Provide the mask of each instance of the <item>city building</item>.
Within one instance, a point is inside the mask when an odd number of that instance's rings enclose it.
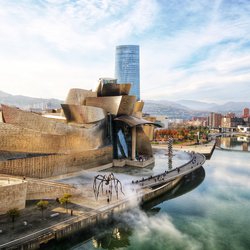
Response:
[[[115,77],[117,78],[117,82],[120,83],[131,83],[132,87],[131,88],[130,95],[135,95],[137,100],[140,100],[140,65],[139,50],[139,46],[137,45],[120,45],[116,47],[115,62]]]
[[[221,127],[221,121],[222,115],[218,113],[211,112],[209,115],[208,122],[208,124],[210,128],[217,129]]]
[[[192,117],[192,119],[184,123],[189,126],[197,126],[195,127],[201,126],[205,127],[208,126],[208,118],[206,117]]]
[[[247,118],[250,117],[250,113],[249,108],[244,108],[243,111],[243,118]]]
[[[239,131],[239,132],[246,133],[250,133],[250,127],[248,126],[238,125],[237,127]]]
[[[227,116],[223,116],[221,120],[221,125],[222,131],[227,132],[232,132],[237,130],[237,126],[240,125],[244,124],[244,122],[243,118],[235,117],[232,118]]]
[[[169,123],[168,119],[169,118],[164,115],[157,115],[156,118],[156,122],[159,122],[161,124],[162,128],[166,128],[167,130],[168,126],[168,122]]]
[[[230,112],[226,114],[225,117],[230,118],[235,118],[236,117],[235,113],[231,112]]]

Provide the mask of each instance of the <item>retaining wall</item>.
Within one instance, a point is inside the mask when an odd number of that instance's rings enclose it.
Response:
[[[0,161],[0,173],[4,174],[22,176],[27,176],[37,178],[45,178],[74,172],[95,167],[106,164],[112,162],[113,158],[113,146],[107,146],[97,149],[93,150],[89,150],[78,153],[67,155],[53,155],[33,157],[27,158],[10,160],[4,161]]]
[[[26,197],[27,187],[27,183],[26,181],[18,180],[20,179],[10,178],[0,177],[0,199],[1,203],[0,208],[0,214],[5,214],[9,209],[16,208],[20,210],[25,208]]]

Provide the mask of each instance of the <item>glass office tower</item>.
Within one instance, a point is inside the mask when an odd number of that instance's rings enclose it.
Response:
[[[115,78],[117,78],[117,82],[120,83],[131,83],[132,85],[130,92],[130,95],[135,95],[137,98],[137,100],[140,100],[140,71],[139,50],[139,46],[137,45],[120,45],[116,47],[115,64]]]

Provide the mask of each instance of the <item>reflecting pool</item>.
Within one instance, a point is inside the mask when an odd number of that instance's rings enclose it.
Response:
[[[223,249],[250,249],[250,153],[246,152],[219,150],[215,150],[211,159],[204,164],[204,168],[200,168],[199,170],[183,179],[181,183],[177,186],[169,193],[147,204],[142,208],[137,208],[118,216],[112,223],[104,225],[87,232],[82,232],[62,242],[45,249],[126,249],[160,250],[165,249],[214,249],[218,250]]]

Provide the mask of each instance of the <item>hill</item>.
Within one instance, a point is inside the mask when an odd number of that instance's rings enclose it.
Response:
[[[62,107],[59,105],[64,102],[63,101],[56,99],[47,99],[30,97],[19,95],[13,95],[0,91],[0,104],[7,104],[5,105],[15,106],[24,109],[54,109]]]

